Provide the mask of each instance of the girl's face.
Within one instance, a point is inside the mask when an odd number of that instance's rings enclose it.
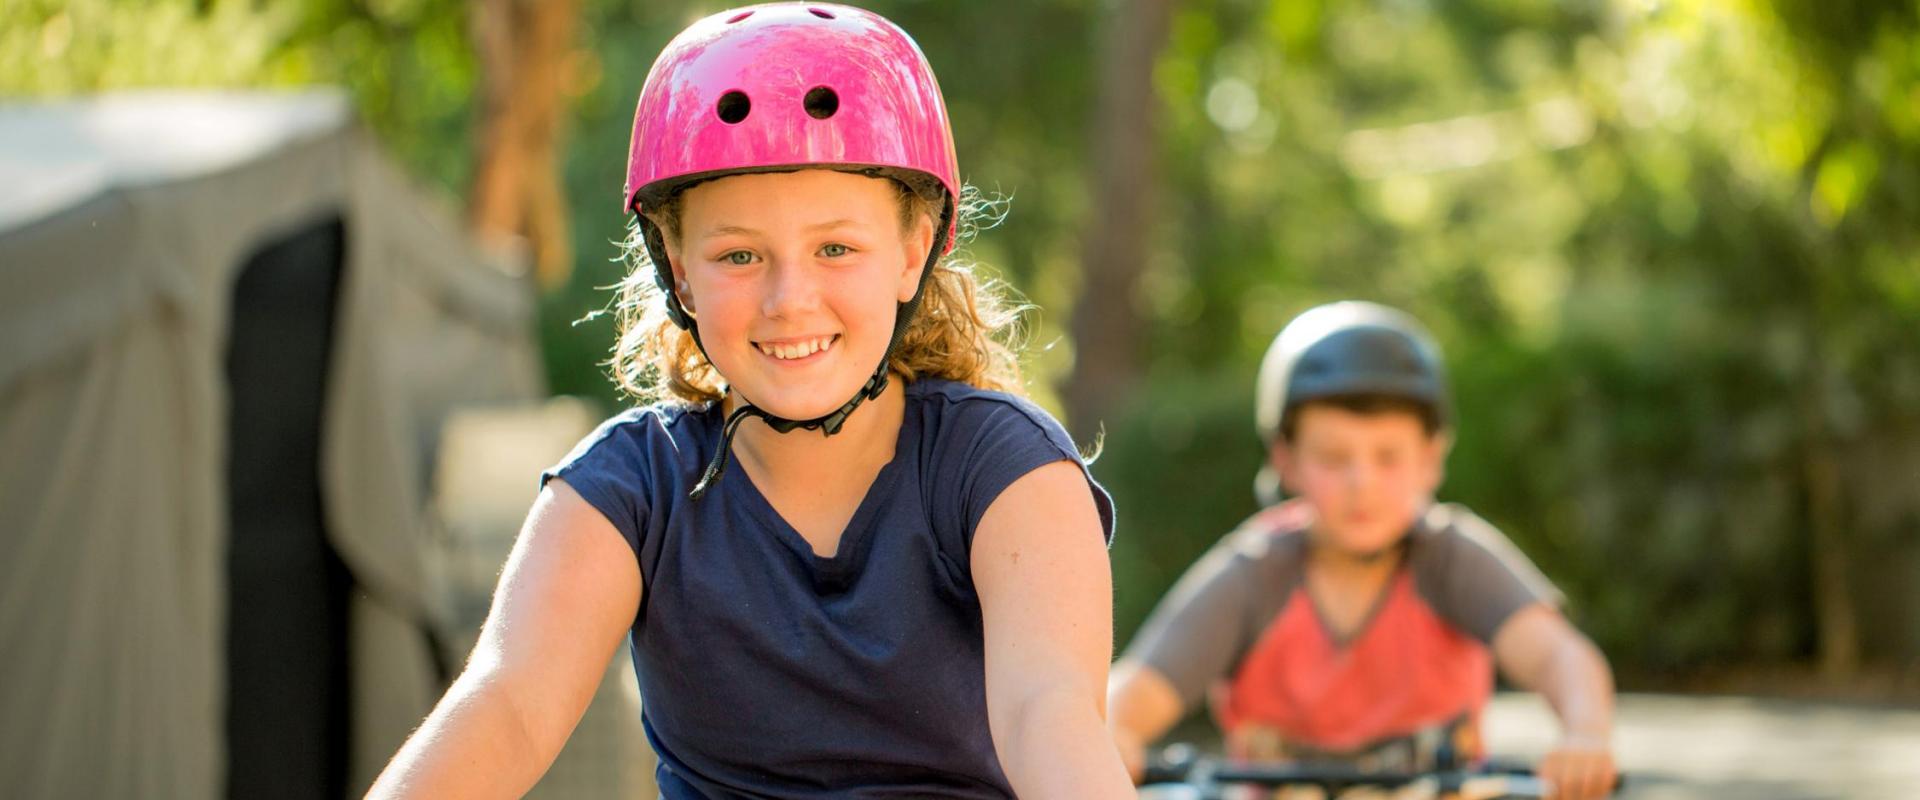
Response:
[[[891,180],[821,169],[794,172],[735,175],[699,184],[683,193],[677,240],[670,244],[670,261],[681,303],[696,317],[704,349],[715,368],[747,401],[777,416],[801,420],[828,415],[850,399],[873,373],[890,341],[899,304],[913,297],[932,242],[932,220],[917,214],[903,230],[900,192]]]
[[[1288,489],[1311,504],[1316,514],[1314,528],[1319,543],[1359,558],[1381,553],[1399,541],[1428,503],[1442,480],[1449,441],[1445,434],[1429,435],[1419,417],[1405,413],[1361,414],[1334,406],[1309,403],[1299,409],[1293,442],[1276,444],[1270,454]]]

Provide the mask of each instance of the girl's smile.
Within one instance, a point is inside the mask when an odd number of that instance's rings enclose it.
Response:
[[[764,356],[788,365],[799,365],[816,361],[816,356],[824,357],[841,338],[837,333],[823,336],[812,336],[782,339],[768,339],[751,342]]]

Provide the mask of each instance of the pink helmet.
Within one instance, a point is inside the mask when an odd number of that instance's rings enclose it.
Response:
[[[839,166],[897,178],[925,194],[944,189],[947,206],[940,253],[952,248],[955,221],[952,206],[959,193],[957,159],[942,94],[923,52],[903,30],[877,14],[857,8],[819,3],[776,3],[725,11],[694,23],[671,41],[653,64],[637,102],[624,193],[625,211],[640,211],[692,182],[725,174],[817,165]]]

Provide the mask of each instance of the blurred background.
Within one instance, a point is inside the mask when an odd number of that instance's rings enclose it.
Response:
[[[916,36],[942,79],[966,180],[1012,199],[1010,216],[971,251],[1038,306],[1028,319],[1030,391],[1102,454],[1095,468],[1123,510],[1113,553],[1121,644],[1196,555],[1253,510],[1252,380],[1261,352],[1292,315],[1327,300],[1364,297],[1408,309],[1435,330],[1452,368],[1460,434],[1443,492],[1502,527],[1569,595],[1569,614],[1610,656],[1624,692],[1620,749],[1644,796],[1908,797],[1920,783],[1920,292],[1920,3],[1912,0],[985,0],[869,2]],[[588,0],[0,0],[0,451],[0,641],[5,641],[0,776],[30,796],[239,796],[317,780],[324,797],[362,788],[462,660],[540,469],[622,402],[605,376],[622,220],[618,200],[634,98],[653,58],[678,29],[722,4]],[[595,714],[542,791],[593,796],[648,792],[629,676],[617,658]],[[1512,750],[1535,753],[1551,743],[1540,707],[1502,697],[1492,737]],[[284,714],[300,715],[319,756],[271,769],[285,757]],[[288,648],[309,648],[295,674],[268,679]],[[294,613],[315,621],[296,642],[281,630]]]

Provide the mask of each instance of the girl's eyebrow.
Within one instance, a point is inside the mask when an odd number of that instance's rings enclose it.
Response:
[[[711,239],[734,235],[749,236],[757,236],[762,233],[757,230],[736,225],[723,225],[706,231],[701,234],[701,239]],[[848,218],[843,218],[807,225],[806,229],[812,231],[828,230],[847,227],[861,227],[861,222]]]
[[[702,239],[710,239],[733,235],[753,236],[759,234],[757,230],[732,225],[728,225],[708,230],[702,234]]]

